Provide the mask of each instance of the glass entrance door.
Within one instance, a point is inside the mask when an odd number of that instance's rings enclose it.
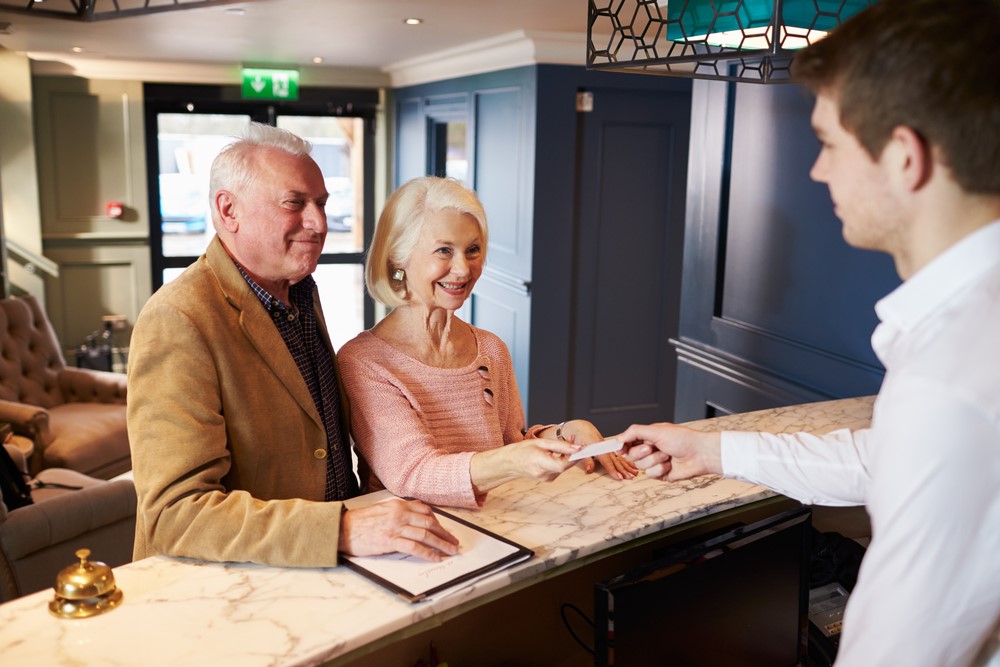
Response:
[[[364,154],[359,141],[363,136],[365,123],[361,118],[278,115],[276,125],[312,142],[312,155],[323,172],[329,197],[326,208],[328,232],[323,254],[314,276],[318,284],[321,302],[333,345],[337,349],[365,328],[365,292],[363,272],[364,230]]]
[[[211,217],[209,195],[209,170],[214,157],[249,123],[250,115],[241,114],[161,113],[157,117],[157,129],[160,251],[163,257],[176,258],[193,261],[205,251],[214,234]],[[160,284],[168,282],[182,271],[184,267],[164,267]]]
[[[210,86],[176,87],[148,84],[146,106],[150,201],[150,240],[154,290],[177,276],[203,253],[214,235],[210,212],[209,171],[213,159],[251,120],[265,122],[288,130],[313,143],[312,155],[322,171],[330,196],[327,206],[328,237],[315,275],[322,305],[335,349],[364,329],[374,325],[374,306],[366,297],[363,278],[364,249],[374,225],[372,209],[373,140],[371,134],[371,113],[365,113],[363,104],[332,105],[311,103],[274,105],[228,99],[225,89]],[[363,110],[355,115],[344,114],[345,108]]]

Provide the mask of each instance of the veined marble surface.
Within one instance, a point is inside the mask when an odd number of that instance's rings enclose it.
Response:
[[[686,521],[773,496],[765,488],[710,475],[680,483],[666,483],[641,477],[624,483],[573,468],[552,483],[518,480],[492,491],[483,509],[448,511],[533,549],[536,557],[484,579],[454,595],[435,601],[410,604],[344,567],[317,569],[276,568],[245,564],[223,564],[153,557],[113,570],[124,599],[120,608],[90,619],[62,620],[48,614],[51,589],[0,605],[0,654],[9,665],[194,666],[313,666],[345,654],[414,623],[516,583],[526,585],[552,568]],[[787,432],[803,430],[821,433],[844,427],[855,429],[867,426],[871,416],[872,396],[774,409],[689,423],[693,428]]]

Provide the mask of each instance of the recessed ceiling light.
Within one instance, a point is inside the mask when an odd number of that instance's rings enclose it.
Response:
[[[71,46],[71,51],[75,53],[80,53],[84,51],[84,48],[79,46],[73,46],[72,48]]]
[[[316,56],[312,58],[312,62],[315,64],[320,64],[323,62],[323,58],[319,56]]]
[[[406,18],[403,22],[407,25],[418,25],[423,23],[423,19],[417,18]]]

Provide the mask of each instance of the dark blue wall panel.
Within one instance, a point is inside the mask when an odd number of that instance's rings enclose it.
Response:
[[[684,203],[691,82],[683,79],[588,71],[580,67],[539,65],[532,296],[531,413],[543,421],[556,414],[589,419],[610,434],[634,421],[669,419],[673,412],[674,358],[667,338],[676,335],[684,225]],[[593,94],[593,112],[576,112],[576,95],[580,90]]]
[[[532,184],[534,173],[533,149],[535,96],[533,75],[515,85],[493,88],[478,88],[474,97],[475,187],[487,211],[490,227],[490,265],[494,269],[525,280],[531,279],[532,218]]]
[[[396,104],[396,113],[397,133],[408,137],[408,141],[397,145],[396,156],[396,184],[398,185],[417,177],[425,175],[426,165],[426,152],[425,119],[421,98],[415,97],[401,97]]]
[[[870,348],[870,336],[875,326],[874,303],[900,283],[889,257],[847,246],[825,186],[811,181],[808,174],[819,148],[810,126],[812,99],[802,88],[789,84],[766,86],[698,81],[694,85],[692,137],[679,354],[704,355],[713,362],[688,364],[683,374],[688,379],[701,373],[715,378],[678,386],[677,419],[695,419],[704,416],[705,406],[721,402],[704,392],[719,391],[719,381],[741,384],[749,405],[772,401],[775,405],[877,393],[884,372]],[[740,403],[729,389],[726,400],[729,404]]]
[[[594,422],[607,433],[623,430],[631,423],[668,420],[673,415],[676,363],[669,339],[677,335],[684,216],[683,208],[688,156],[690,97],[686,92],[619,90],[610,87],[594,90],[594,111],[581,114],[581,155],[575,283],[573,343],[574,359],[571,414]]]
[[[889,258],[849,249],[841,237],[841,223],[834,215],[826,186],[813,181],[807,176],[820,147],[809,126],[812,99],[799,87],[737,85],[732,133],[731,183],[727,224],[727,245],[721,317],[872,366],[878,363],[863,332],[870,332],[878,322],[870,305],[880,297],[895,274]]]

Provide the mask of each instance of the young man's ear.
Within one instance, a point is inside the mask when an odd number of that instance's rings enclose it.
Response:
[[[231,233],[235,233],[239,227],[235,207],[235,199],[230,191],[222,190],[216,192],[214,204],[219,212],[219,215],[222,228]]]
[[[908,191],[917,191],[931,179],[933,164],[932,148],[916,131],[909,127],[900,125],[896,127],[892,132],[890,140],[886,147],[889,153],[886,157],[892,161],[891,166],[898,182]]]

